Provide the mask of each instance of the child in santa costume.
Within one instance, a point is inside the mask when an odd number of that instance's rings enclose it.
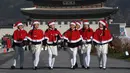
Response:
[[[47,47],[49,55],[49,60],[48,58],[49,62],[49,69],[51,69],[52,70],[54,66],[55,61],[55,57],[58,56],[58,51],[57,46],[60,41],[60,40],[62,37],[62,36],[59,30],[58,31],[55,27],[56,22],[55,21],[51,21],[48,23],[48,27],[49,27],[45,32],[45,39],[47,40],[47,44],[48,46]]]
[[[13,45],[15,51],[14,60],[14,62],[12,66],[10,67],[13,69],[15,69],[16,65],[17,61],[18,63],[18,58],[20,58],[20,69],[23,69],[24,57],[24,51],[23,46],[25,45],[25,41],[27,41],[26,36],[27,36],[27,32],[23,29],[23,23],[22,22],[18,22],[13,26],[18,28],[14,31],[13,35],[14,43],[13,42],[14,47]]]
[[[103,68],[105,71],[106,67],[107,59],[108,47],[108,43],[112,41],[112,36],[109,29],[108,30],[108,25],[106,21],[104,20],[100,20],[99,23],[99,27],[95,32],[93,38],[93,39],[96,44],[97,53],[99,61],[99,68]]]
[[[79,45],[78,48],[78,53],[80,61],[80,64],[82,68],[86,68],[84,66],[83,56],[83,53],[81,53],[81,46],[83,45]],[[76,29],[80,31],[82,27],[80,26],[82,25],[81,21],[77,21],[75,22],[76,24]],[[75,66],[78,67],[77,61]]]
[[[81,45],[82,40],[79,30],[76,29],[76,22],[74,21],[70,23],[70,29],[65,32],[64,34],[64,38],[65,40],[68,44],[68,47],[70,48],[67,49],[70,55],[71,67],[73,69],[77,68],[76,67],[76,57],[79,45]]]
[[[44,39],[44,32],[40,29],[39,28],[40,22],[38,21],[34,21],[32,25],[33,27],[34,28],[30,30],[28,34],[27,39],[29,40],[32,54],[33,60],[33,65],[34,65],[33,69],[36,70],[39,62],[39,57],[41,52],[42,46],[42,42]]]
[[[82,26],[81,27],[82,23],[81,21],[75,21],[76,25],[76,29],[79,30],[81,30]]]
[[[88,68],[86,69],[90,69],[90,55],[92,44],[92,40],[93,32],[92,27],[91,29],[88,21],[89,20],[83,20],[83,27],[80,31],[81,36],[82,34],[83,42],[81,52],[83,55],[83,64],[85,65],[83,65],[85,69]]]

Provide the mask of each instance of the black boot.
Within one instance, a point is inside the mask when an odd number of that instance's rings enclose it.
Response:
[[[23,69],[22,65],[20,68],[21,69]]]
[[[106,70],[106,68],[103,68],[103,70]]]
[[[90,67],[87,67],[87,69],[90,69]]]
[[[76,61],[75,68],[78,68],[78,65]]]
[[[102,67],[98,67],[101,69],[102,69]]]
[[[83,66],[82,64],[82,68],[85,68],[84,64]]]
[[[15,66],[11,66],[11,69],[15,69]]]
[[[77,68],[74,66],[70,68],[73,69],[73,70]]]
[[[49,70],[53,70],[53,68],[49,67],[48,68]]]
[[[34,67],[33,70],[37,70],[37,67]]]

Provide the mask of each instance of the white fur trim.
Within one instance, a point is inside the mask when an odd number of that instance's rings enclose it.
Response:
[[[79,38],[79,39],[72,41],[71,39],[70,43],[76,43],[82,40],[82,38]]]
[[[71,41],[66,37],[64,36],[63,38],[67,40],[68,42],[73,43],[80,42],[78,41],[83,40],[82,37],[78,39],[73,41],[71,39]]]
[[[24,41],[20,41],[14,40],[15,43],[22,43]]]
[[[23,39],[26,40],[27,40],[27,38]]]
[[[43,38],[38,40],[34,40],[29,37],[26,38],[33,42],[40,42],[44,40],[44,36]]]
[[[73,22],[71,22],[70,25],[75,25],[75,26],[77,25]]]
[[[103,43],[101,44],[106,43],[108,43],[114,39],[112,38],[106,41],[101,41],[101,42],[95,39],[93,39],[94,42],[99,43]]]
[[[82,38],[83,41],[91,42],[93,39],[92,35],[90,38],[90,39],[85,40],[85,39]]]
[[[76,24],[81,25],[81,23],[77,22],[76,23]]]
[[[20,26],[24,24],[20,23],[16,26]]]
[[[102,43],[108,43],[112,41],[114,39],[112,38],[106,41],[102,41]]]
[[[36,21],[32,24],[40,24],[40,22]]]
[[[94,39],[93,40],[94,42],[99,43],[100,43],[98,40]]]
[[[49,40],[49,38],[48,37],[44,37],[44,38]]]
[[[55,22],[51,22],[50,24],[49,22],[49,27],[51,25],[55,25],[56,23]]]
[[[88,40],[84,40],[82,41],[90,42],[93,40],[91,39],[86,39]]]
[[[83,24],[89,25],[89,22],[84,22]]]
[[[92,40],[91,39],[87,39],[87,42],[91,42]]]
[[[102,21],[99,21],[99,23],[103,24],[105,27],[106,25],[107,24]]]
[[[67,37],[63,36],[63,40],[64,39],[68,41],[69,41]]]
[[[47,39],[47,43],[49,44],[53,44],[53,42],[56,43],[56,41],[50,42],[49,43],[49,38],[47,37],[44,38]]]

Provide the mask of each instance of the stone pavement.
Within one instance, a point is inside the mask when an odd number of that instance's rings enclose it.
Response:
[[[53,70],[50,70],[46,67],[48,67],[48,52],[46,51],[42,51],[40,58],[39,69],[35,71],[36,70],[32,70],[32,60],[31,53],[29,52],[25,52],[25,58],[24,69],[22,70],[18,69],[20,67],[18,66],[17,65],[17,69],[12,70],[10,68],[11,64],[12,66],[13,59],[11,59],[3,64],[1,65],[0,66],[0,73],[130,73],[130,62],[127,62],[123,60],[114,59],[108,58],[108,68],[105,70],[99,69],[98,67],[98,63],[97,56],[93,56],[92,54],[91,59],[91,68],[90,70],[86,70],[79,67],[78,69],[73,70],[69,69],[70,65],[69,56],[67,52],[65,51],[61,51],[59,52],[59,56],[56,58],[55,67]],[[78,63],[80,66],[79,62],[79,58],[78,61]]]

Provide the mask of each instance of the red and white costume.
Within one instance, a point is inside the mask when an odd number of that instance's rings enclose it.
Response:
[[[104,31],[102,28],[98,28],[95,32],[93,38],[94,42],[96,42],[98,44],[104,44],[109,42],[113,40],[111,39],[113,39],[109,29],[108,30],[108,25],[105,20],[101,20],[98,22],[102,24],[107,27],[106,28]]]
[[[25,40],[28,40],[26,39],[27,33],[23,28],[22,30],[18,29],[16,30],[15,30],[13,34],[13,38],[15,43],[21,43]]]
[[[68,43],[68,47],[71,47],[67,50],[70,52],[71,58],[71,68],[74,68],[76,63],[76,57],[79,45],[81,45],[82,38],[81,37],[79,30],[75,29],[74,30],[71,29],[67,30],[64,34],[64,38]],[[72,25],[76,26],[76,23],[75,22],[71,22],[70,25]]]
[[[26,39],[27,33],[24,29],[16,29],[13,34],[13,38],[15,43],[21,43],[25,40],[28,40]],[[21,22],[17,22],[14,26],[15,27],[22,26],[20,25],[24,26],[23,25]]]
[[[33,28],[35,29],[30,30],[28,34],[27,39],[30,41],[31,45],[31,49],[33,56],[33,61],[34,67],[37,67],[39,62],[39,57],[41,52],[42,46],[42,42],[44,39],[44,33],[41,29],[37,29]],[[38,21],[34,21],[32,25],[34,27],[35,24],[39,24],[40,26],[40,22]]]
[[[87,25],[88,27],[89,28],[85,28],[83,27],[80,31],[80,33],[82,36],[84,44],[82,46],[81,52],[83,55],[83,61],[84,67],[87,67],[85,68],[89,67],[90,63],[90,56],[92,44],[93,39],[92,41],[93,33],[93,32],[92,28],[89,27],[89,23],[88,20],[84,20],[83,23],[83,25]]]
[[[83,68],[84,63],[83,62],[83,56],[81,48],[83,48],[81,46],[83,45],[79,45],[78,48],[78,53],[80,61],[80,64]],[[80,31],[82,28],[82,22],[80,21],[75,21],[76,25],[76,29]]]
[[[14,44],[15,53],[14,62],[13,66],[16,66],[17,59],[19,58],[19,54],[20,56],[20,67],[23,67],[24,57],[24,51],[23,47],[24,45],[24,41],[28,39],[26,39],[27,33],[24,29],[19,29],[19,28],[15,30],[13,34]],[[18,22],[13,26],[16,27],[23,26],[22,22]]]
[[[99,63],[100,67],[103,67],[105,69],[106,68],[107,56],[106,54],[108,53],[108,43],[112,41],[112,36],[109,29],[108,30],[108,25],[106,21],[104,20],[100,20],[99,23],[106,27],[103,31],[103,28],[98,28],[95,32],[93,37],[93,41],[98,44],[96,46],[98,56],[99,58]]]
[[[55,28],[56,29],[47,29],[45,33],[45,39],[47,39],[47,44],[50,45],[58,45],[56,44],[57,42],[57,37],[60,36],[58,37],[62,38],[62,36],[60,32]]]
[[[79,43],[82,39],[80,33],[80,31],[76,29],[72,30],[71,29],[67,30],[64,34],[64,39],[68,41],[67,42],[71,45],[68,46],[73,48],[74,47],[78,47],[79,45]],[[72,25],[76,26],[77,22],[73,21],[73,23],[72,21],[70,25]]]
[[[74,48],[72,47],[78,47],[79,45],[79,43],[82,39],[79,31],[75,29],[76,30],[73,30],[69,29],[69,31],[68,29],[64,35],[64,39],[67,40],[70,45],[68,46],[70,47]]]
[[[32,42],[37,43],[41,43],[44,39],[44,32],[40,29],[33,29],[29,31],[27,38]]]
[[[82,34],[83,41],[85,41],[87,43],[92,42],[93,33],[93,29],[91,28],[87,28],[89,29],[81,29],[80,32],[81,36]]]
[[[110,43],[108,42],[112,41],[112,37],[110,31],[108,29],[103,31],[103,30],[99,28],[99,30],[98,28],[94,34],[93,38],[94,42],[99,43],[97,44],[101,44]],[[104,37],[103,35],[104,32]]]
[[[47,42],[48,46],[47,47],[49,55],[49,67],[52,68],[53,68],[55,61],[55,57],[59,55],[58,54],[57,45],[59,41],[62,37],[61,32],[60,34],[60,30],[59,32],[56,28],[52,29],[54,28],[48,28],[45,33],[45,39],[47,39]],[[53,26],[57,23],[54,21],[52,21],[48,23],[48,26],[52,26],[53,24]]]

